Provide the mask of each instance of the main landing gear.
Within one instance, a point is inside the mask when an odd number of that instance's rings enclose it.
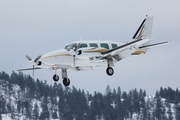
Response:
[[[64,86],[69,86],[70,84],[70,80],[67,76],[67,70],[66,69],[62,69],[62,77]],[[59,79],[59,76],[55,74],[53,77],[53,79],[56,83]]]
[[[106,69],[106,73],[110,76],[111,76],[115,73],[114,72],[113,68],[109,67]]]
[[[114,63],[112,59],[109,59],[107,62],[107,66],[108,66],[106,70],[107,75],[112,76],[114,73],[114,71],[112,67],[114,66]]]

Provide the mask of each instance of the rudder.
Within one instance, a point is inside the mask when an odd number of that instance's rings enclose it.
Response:
[[[137,39],[135,40],[140,39],[144,39],[151,38],[151,34],[153,22],[153,17],[149,17],[145,18],[141,24],[136,32],[132,38],[133,39]]]

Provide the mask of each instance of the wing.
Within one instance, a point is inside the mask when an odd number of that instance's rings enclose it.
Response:
[[[100,53],[103,55],[115,55],[116,53],[121,51],[125,49],[132,48],[139,46],[151,40],[149,39],[138,39],[140,40],[136,40],[125,44],[115,48],[109,50],[105,52]]]
[[[46,68],[37,67],[33,67],[35,68],[31,68],[19,69],[16,71],[21,71],[34,70],[40,69],[44,69]]]
[[[167,42],[163,42],[152,44],[146,45],[139,47],[141,49],[146,48],[150,48],[155,47],[166,44],[173,43],[173,41],[165,41]]]

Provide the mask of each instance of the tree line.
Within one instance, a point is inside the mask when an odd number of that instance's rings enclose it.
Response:
[[[1,89],[0,97],[0,119],[2,118],[1,114],[11,114],[11,118],[14,119],[16,115],[25,115],[29,119],[53,119],[70,120],[74,119],[79,120],[96,120],[100,119],[111,120],[121,120],[134,118],[138,119],[147,120],[152,120],[161,119],[165,120],[180,119],[180,92],[178,89],[174,90],[170,87],[166,88],[161,88],[155,92],[155,96],[147,95],[145,90],[139,89],[141,90],[133,89],[128,92],[122,92],[120,86],[116,89],[111,89],[109,85],[106,88],[104,94],[95,91],[93,95],[88,92],[83,91],[85,90],[78,89],[73,86],[72,88],[68,87],[64,87],[59,83],[55,83],[52,85],[47,84],[47,81],[43,81],[38,79],[34,80],[30,75],[26,75],[20,72],[18,73],[13,72],[9,75],[3,71],[0,74],[0,91]]]

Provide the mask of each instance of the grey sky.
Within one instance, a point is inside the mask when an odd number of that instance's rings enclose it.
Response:
[[[101,39],[105,40],[124,41],[130,40],[144,18],[146,14],[150,16],[154,16],[154,21],[152,35],[154,39],[152,43],[172,40],[176,43],[152,49],[145,55],[130,58],[116,64],[114,68],[115,72],[114,76],[110,77],[106,75],[105,70],[107,68],[94,68],[94,71],[76,72],[68,71],[68,75],[71,80],[71,84],[78,88],[84,89],[93,93],[93,91],[99,91],[104,93],[105,89],[108,84],[113,88],[120,86],[123,91],[128,91],[134,88],[141,88],[147,90],[147,94],[153,94],[161,86],[165,87],[169,86],[173,88],[180,88],[179,79],[180,81],[180,56],[178,52],[180,51],[180,22],[180,0],[175,0],[171,1],[167,0],[150,0],[152,1],[144,0],[95,0],[55,0],[51,1],[47,0],[30,1],[18,0],[14,1],[6,0],[0,0],[0,7],[0,71],[11,73],[13,69],[15,71],[20,68],[31,67],[24,56],[27,54],[33,58],[37,57],[37,56],[63,47],[68,43],[80,39],[83,35],[83,39],[89,40],[91,39],[95,40]],[[52,77],[53,73],[47,70],[35,71],[35,78],[46,79],[49,83],[53,83]],[[25,72],[24,73],[30,74],[33,72]]]

